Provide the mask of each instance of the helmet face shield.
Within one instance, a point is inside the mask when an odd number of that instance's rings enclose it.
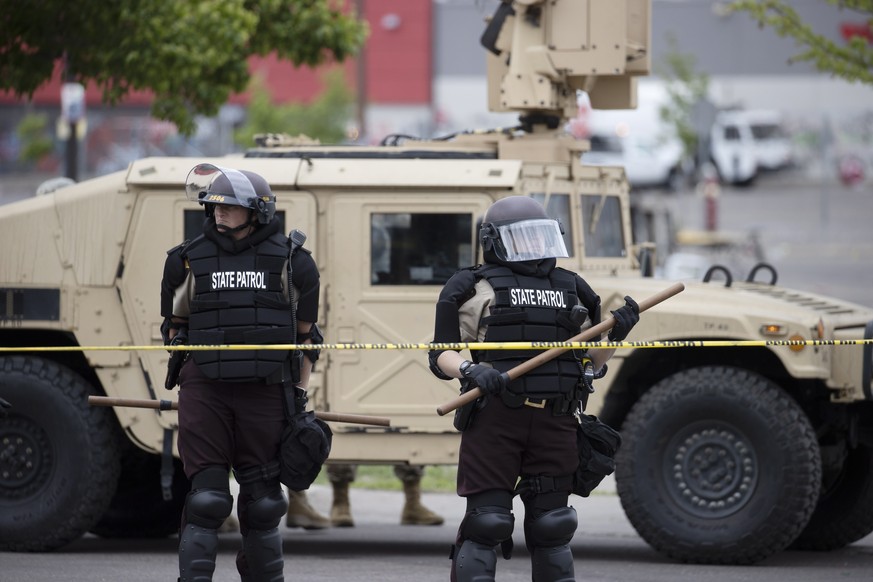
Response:
[[[257,196],[254,187],[247,177],[238,170],[220,167],[210,164],[200,164],[189,172],[186,182],[186,197],[190,200],[199,202],[203,204],[221,204],[242,206],[254,209]]]
[[[252,172],[236,170],[205,163],[196,166],[190,171],[186,180],[186,196],[189,200],[196,201],[205,206],[207,216],[211,216],[215,204],[239,206],[253,210],[259,223],[266,224],[272,220],[276,209],[276,198],[266,181],[260,176]]]
[[[513,262],[539,260],[549,258],[558,258],[569,257],[562,235],[559,223],[552,219],[531,219],[499,225],[495,225],[498,235],[494,249],[498,257],[504,261]]]

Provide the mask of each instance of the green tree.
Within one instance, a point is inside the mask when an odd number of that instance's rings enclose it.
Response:
[[[298,65],[314,66],[331,61],[341,61],[357,52],[365,40],[368,26],[333,0],[126,0],[71,2],[67,0],[0,0],[3,25],[0,29],[0,88],[26,98],[52,77],[57,62],[63,63],[67,80],[97,83],[105,103],[113,106],[132,90],[153,91],[152,116],[175,123],[182,134],[194,132],[196,114],[214,116],[232,93],[244,91],[249,81],[248,57],[273,53]]]
[[[668,35],[667,39],[668,49],[663,59],[664,65],[656,67],[656,72],[663,78],[668,99],[666,104],[662,105],[659,112],[662,120],[673,127],[679,140],[683,145],[684,155],[689,158],[694,158],[697,153],[699,136],[693,124],[692,115],[695,105],[706,98],[709,85],[709,77],[705,73],[697,72],[695,68],[696,59],[691,55],[680,52],[675,35]]]
[[[335,69],[324,75],[324,90],[311,104],[293,103],[278,105],[273,103],[271,96],[264,86],[262,79],[258,78],[253,79],[246,122],[234,132],[234,140],[239,146],[246,147],[253,145],[253,135],[261,133],[286,133],[293,136],[303,134],[324,143],[339,143],[346,137],[346,127],[352,113],[351,107],[354,102],[354,95],[347,87],[341,70]]]
[[[47,133],[48,123],[48,115],[41,113],[27,113],[19,122],[16,128],[16,134],[21,144],[19,155],[19,160],[23,162],[38,162],[44,157],[51,153],[53,148],[53,142]]]
[[[849,81],[873,85],[873,45],[865,38],[858,36],[853,37],[844,44],[839,44],[820,34],[815,33],[810,25],[803,22],[795,10],[780,0],[737,0],[730,5],[731,10],[736,12],[745,11],[761,26],[772,28],[779,36],[792,38],[800,48],[800,52],[792,57],[793,62],[808,62],[821,71],[830,73]],[[865,15],[873,33],[873,0],[821,0],[839,9],[849,9],[860,15]]]

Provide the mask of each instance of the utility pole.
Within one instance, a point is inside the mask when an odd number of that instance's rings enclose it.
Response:
[[[356,60],[356,80],[357,90],[356,119],[358,126],[358,139],[367,135],[366,118],[367,92],[367,72],[366,51],[365,46],[362,46]],[[365,9],[365,0],[355,0],[355,7],[358,18],[363,18]]]

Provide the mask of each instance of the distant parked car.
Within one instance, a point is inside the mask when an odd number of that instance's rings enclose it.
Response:
[[[678,140],[669,140],[658,144],[655,139],[629,135],[623,137],[616,134],[596,133],[589,136],[591,150],[582,155],[582,163],[592,165],[604,165],[623,166],[631,186],[635,188],[666,188],[674,191],[680,187],[684,176],[682,164],[682,147]]]

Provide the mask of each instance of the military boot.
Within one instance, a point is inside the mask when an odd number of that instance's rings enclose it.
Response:
[[[351,514],[349,494],[349,481],[341,481],[339,482],[332,482],[333,490],[333,498],[331,512],[331,522],[334,527],[354,527],[354,522]]]
[[[330,519],[317,512],[311,505],[305,492],[296,492],[288,490],[288,508],[286,516],[286,526],[292,528],[301,527],[306,530],[316,530],[328,528],[331,524]]]
[[[444,523],[444,518],[422,505],[421,500],[421,496],[420,479],[412,481],[403,481],[405,501],[401,516],[401,525],[440,525]]]

